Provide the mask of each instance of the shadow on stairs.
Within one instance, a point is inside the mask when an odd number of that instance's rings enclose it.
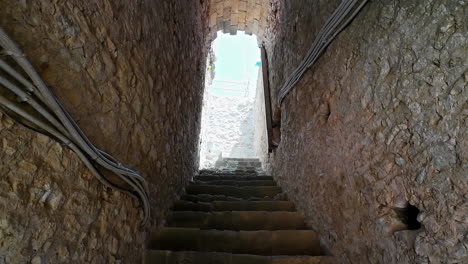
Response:
[[[296,211],[293,205],[282,192],[271,176],[263,176],[256,170],[244,165],[239,158],[239,165],[244,169],[240,170],[218,171],[201,171],[186,189],[186,193],[175,204],[172,212],[167,221],[167,225],[150,235],[149,248],[146,252],[144,263],[149,264],[325,264],[337,263],[335,259],[331,257],[323,256],[316,232],[307,229],[304,223],[304,216]]]

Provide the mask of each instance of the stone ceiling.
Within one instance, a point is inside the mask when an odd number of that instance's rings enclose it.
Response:
[[[236,34],[238,30],[244,31],[248,34],[256,34],[259,40],[260,40],[262,36],[267,23],[266,24],[270,0],[211,0],[209,14],[210,21],[209,22],[209,29],[210,35],[213,39],[216,38],[216,32],[221,30],[224,33]]]

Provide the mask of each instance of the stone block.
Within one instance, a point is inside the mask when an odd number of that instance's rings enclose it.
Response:
[[[264,31],[261,31],[259,30],[256,35],[257,35],[257,39],[256,37],[257,41],[258,47],[261,47],[262,46],[264,42],[263,42],[264,40],[263,35]]]
[[[238,19],[239,24],[244,23],[246,23],[246,20],[247,12],[239,12]]]
[[[249,35],[252,35],[252,22],[248,22],[246,25],[245,29],[245,33]]]
[[[254,14],[254,10],[251,10],[247,11],[247,19],[246,17],[247,22],[253,22],[254,18],[255,18]]]
[[[231,6],[232,12],[238,12],[239,10],[239,0],[232,0],[231,2]]]
[[[259,36],[263,36],[263,32],[265,32],[265,29],[259,25],[257,31],[256,35]]]
[[[222,30],[224,26],[224,21],[223,17],[217,17],[216,22],[218,30]]]
[[[230,29],[231,27],[230,22],[226,20],[226,21],[223,22],[223,28],[222,26],[223,33],[230,33]]]
[[[261,15],[261,5],[257,4],[256,3],[253,14],[254,18],[255,18],[259,19]]]
[[[231,25],[230,34],[231,35],[237,35],[237,30],[238,30],[236,25]]]
[[[239,1],[239,3],[238,10],[241,11],[245,11],[243,12],[247,11],[247,2],[245,1]]]
[[[268,5],[262,5],[261,10],[261,12],[262,16],[266,17],[268,16],[268,12],[269,10]]]
[[[245,25],[246,27],[245,23],[239,23],[237,27],[238,27],[238,30],[243,31],[245,30]]]
[[[258,18],[259,22],[259,26],[260,25],[264,27],[266,27],[266,18],[263,14],[259,17],[261,18]]]
[[[258,20],[254,20],[252,24],[252,33],[257,34],[259,26]]]
[[[218,25],[216,24],[210,28],[210,34],[216,33],[218,30]],[[211,38],[214,39],[216,38]]]
[[[220,2],[216,4],[216,11],[218,15],[222,15],[223,14],[224,6],[224,2]]]
[[[209,23],[210,27],[211,27],[215,26],[217,21],[217,13],[212,13],[210,16],[210,25]]]
[[[229,20],[231,17],[231,8],[229,7],[225,7],[223,11],[223,17],[225,20]]]
[[[231,16],[230,21],[231,19],[231,25],[237,25],[239,22],[239,14],[237,13],[232,13]]]

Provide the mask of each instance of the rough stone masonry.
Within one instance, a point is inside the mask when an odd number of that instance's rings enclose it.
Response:
[[[376,0],[370,2],[356,19],[332,44],[314,67],[308,71],[281,106],[281,144],[268,160],[273,175],[301,211],[305,213],[309,225],[319,232],[323,246],[342,263],[466,263],[468,258],[468,198],[467,193],[468,131],[467,127],[468,69],[468,4],[466,0]],[[71,0],[14,1],[0,0],[0,25],[15,39],[49,86],[94,143],[151,181],[152,229],[158,226],[198,166],[197,148],[207,46],[215,30],[250,29],[265,41],[270,65],[270,81],[273,97],[291,72],[300,62],[326,19],[339,4],[339,0],[256,1],[186,0],[85,1]],[[144,230],[137,229],[142,213],[135,202],[123,194],[103,188],[69,150],[48,138],[19,126],[3,114],[0,121],[0,263],[140,263],[145,241]],[[419,230],[405,230],[396,211],[410,205],[420,210],[416,220],[422,224]]]
[[[307,216],[309,224],[321,232],[322,243],[343,263],[468,263],[468,76],[468,2],[463,0],[393,1],[378,0],[369,2],[357,19],[338,37],[316,64],[297,85],[281,106],[281,144],[272,157],[273,174],[296,204]],[[299,64],[327,17],[341,1],[281,1],[276,28],[268,31],[267,49],[270,60],[270,80],[272,89],[279,89],[292,70]],[[422,225],[421,229],[397,231],[394,208],[406,207],[408,203],[420,209],[417,219]]]
[[[43,0],[39,1],[18,1],[0,0],[0,25],[16,41],[49,86],[94,144],[115,156],[121,162],[145,176],[151,183],[152,227],[160,225],[167,211],[197,168],[197,144],[202,100],[207,28],[203,18],[207,16],[207,5],[202,1],[183,0],[179,1],[110,1],[106,0],[80,1]],[[140,263],[144,245],[144,230],[137,229],[143,213],[137,203],[124,194],[103,188],[71,151],[48,138],[17,125],[5,115],[0,115],[0,263]]]

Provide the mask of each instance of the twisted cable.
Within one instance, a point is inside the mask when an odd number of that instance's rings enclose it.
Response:
[[[316,37],[306,56],[298,67],[292,73],[279,91],[277,96],[278,104],[281,105],[283,101],[292,89],[300,80],[307,70],[315,64],[319,57],[323,54],[325,50],[337,36],[358,14],[367,3],[370,0],[343,0],[336,10],[332,14],[328,19]]]
[[[147,181],[135,171],[125,167],[110,155],[94,146],[81,130],[73,119],[56,98],[12,39],[6,33],[0,26],[0,47],[4,50],[5,54],[11,57],[26,74],[28,79],[5,61],[0,59],[0,96],[0,109],[6,113],[11,112],[23,120],[15,120],[24,125],[23,119],[33,126],[35,131],[43,131],[74,151],[100,182],[107,187],[123,192],[139,200],[143,208],[144,214],[142,225],[146,224],[150,217],[149,192]],[[119,177],[128,186],[122,186],[113,182],[102,174],[99,169],[107,169]],[[19,102],[13,102],[10,98],[16,96]]]

